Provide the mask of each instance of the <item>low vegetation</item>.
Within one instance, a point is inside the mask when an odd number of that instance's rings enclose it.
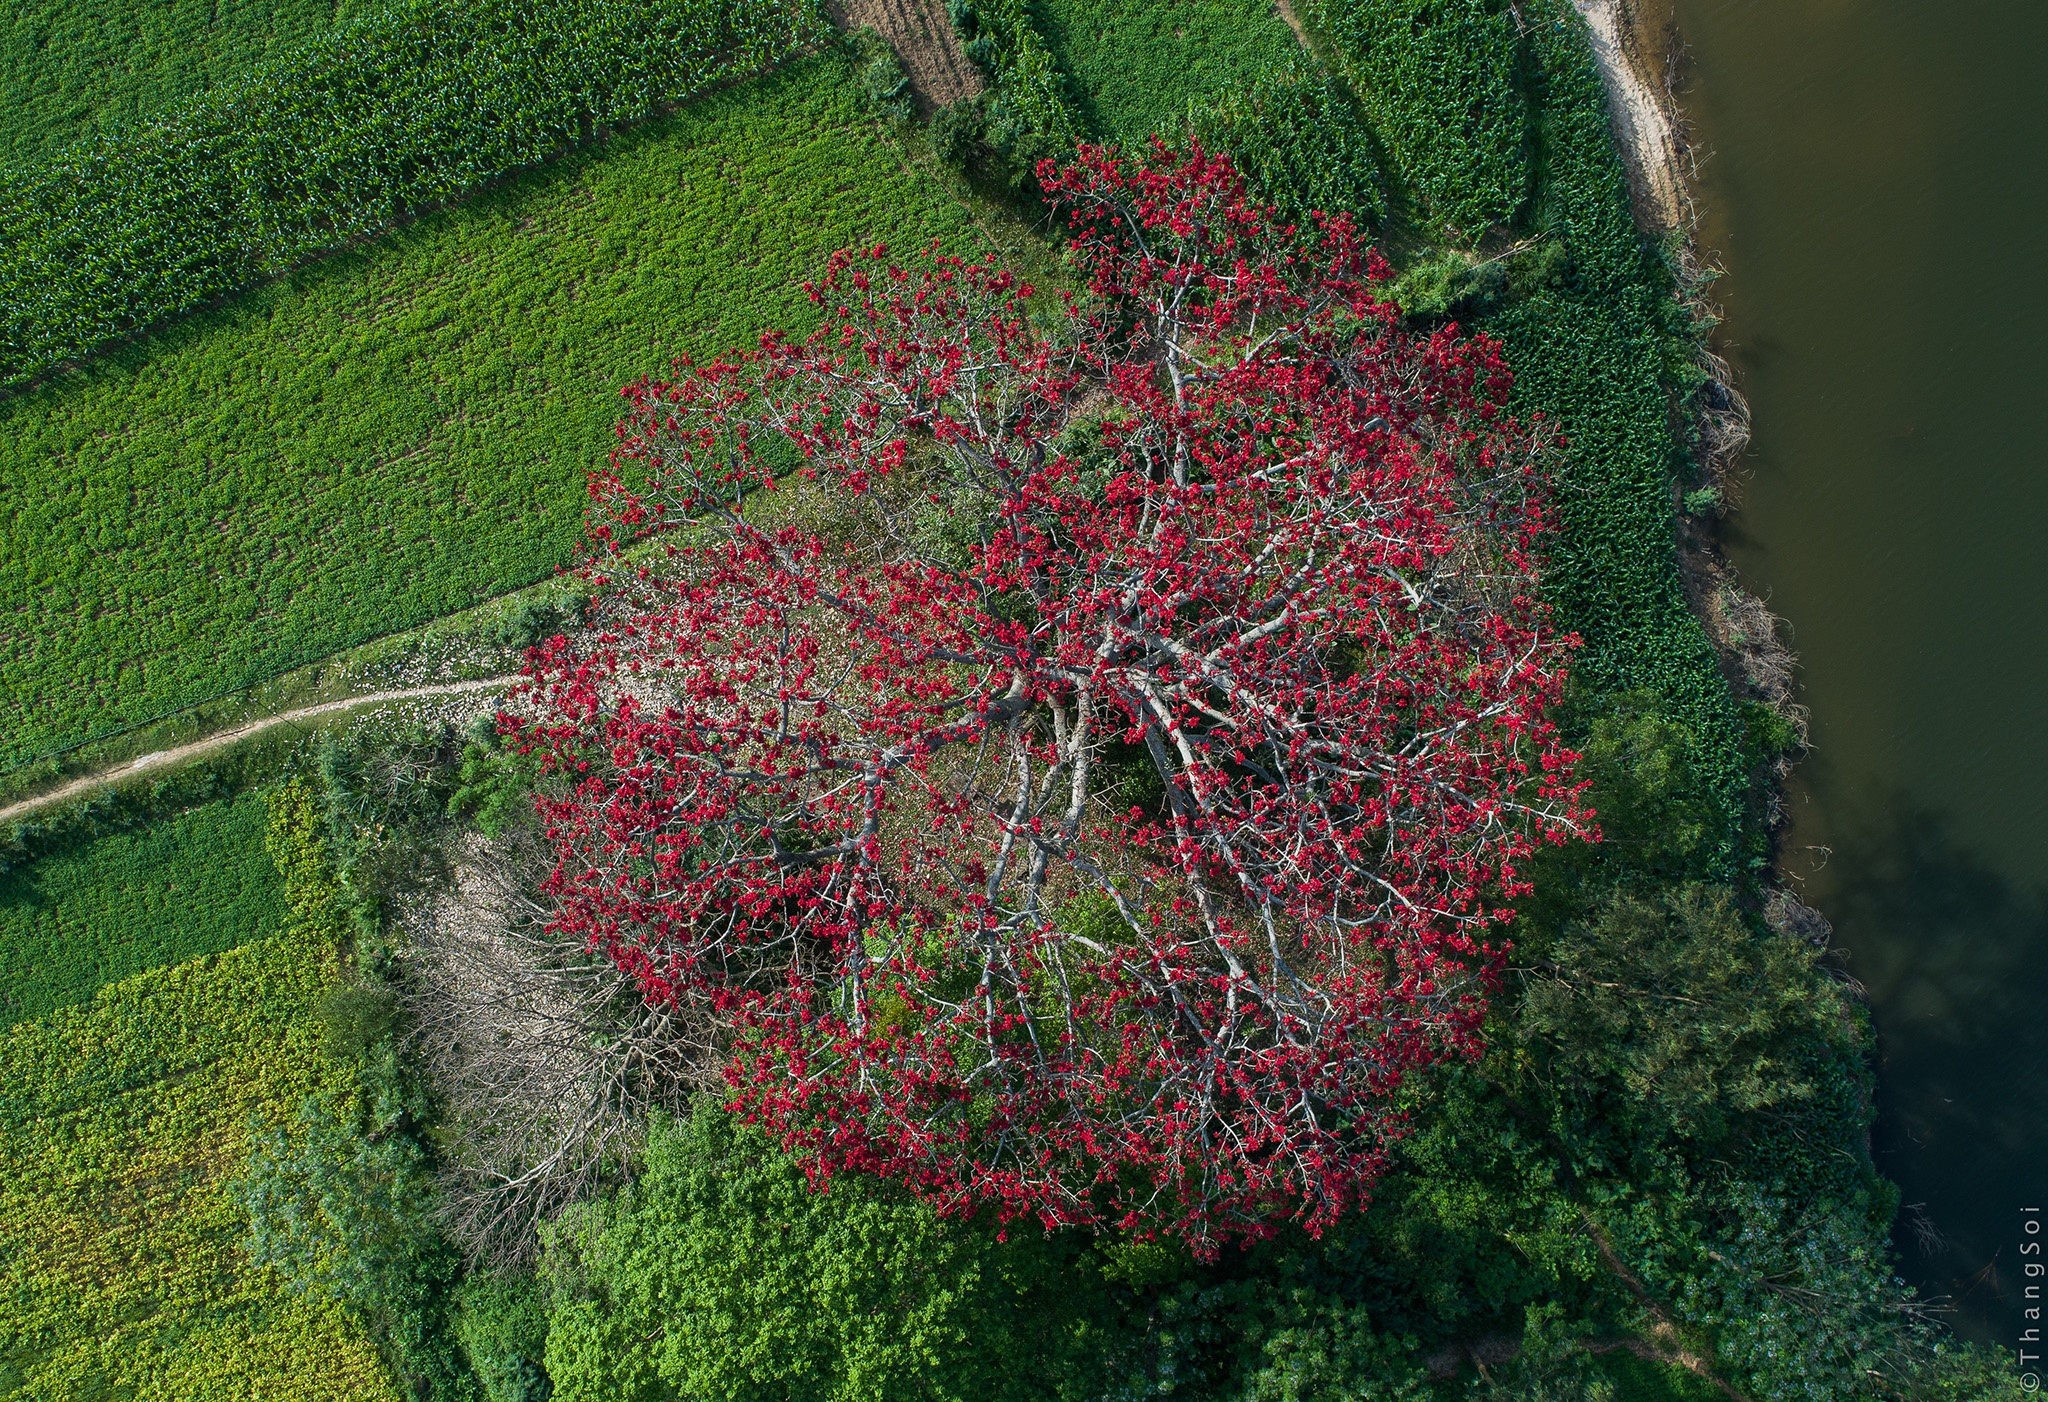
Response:
[[[0,387],[23,383],[127,330],[157,323],[386,228],[403,217],[459,199],[486,183],[641,119],[714,83],[758,71],[820,41],[827,31],[810,0],[765,4],[742,0],[556,0],[455,5],[411,0],[369,14],[230,85],[136,125],[96,135],[37,165],[0,172]]]
[[[375,0],[173,0],[138,5],[121,0],[19,0],[0,14],[0,108],[9,118],[0,129],[0,165],[22,165],[48,156],[99,129],[134,124],[167,108],[239,82],[250,69],[278,57],[298,43],[369,10]]]
[[[805,316],[799,282],[832,249],[884,229],[909,246],[935,238],[963,252],[980,242],[967,212],[883,139],[836,53],[706,99],[584,156],[318,265],[0,405],[0,472],[10,510],[0,521],[0,608],[15,639],[0,662],[0,765],[201,699],[547,576],[572,558],[585,472],[608,452],[620,386],[686,352],[704,353]]]
[[[1053,57],[1070,81],[1071,101],[1088,137],[1140,144],[1154,131],[1177,134],[1191,104],[1247,89],[1270,66],[1286,59],[1298,46],[1270,0],[1033,0],[1029,11]]]
[[[263,847],[264,807],[260,795],[248,794],[211,803],[156,823],[78,840],[0,873],[0,1028],[89,1000],[99,988],[139,973],[235,948],[276,930],[284,910],[275,870]]]
[[[297,1293],[243,1255],[235,1183],[244,1170],[253,1126],[287,1119],[306,1098],[347,1093],[347,1078],[320,1052],[315,1008],[338,968],[332,898],[324,893],[302,789],[277,801],[267,840],[283,876],[287,916],[240,948],[127,977],[100,989],[90,1001],[0,1032],[0,1293],[0,1395],[77,1399],[154,1398],[214,1402],[257,1395],[358,1402],[395,1397],[372,1342],[341,1305],[325,1295]]]

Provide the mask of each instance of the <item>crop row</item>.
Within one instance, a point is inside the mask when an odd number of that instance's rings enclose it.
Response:
[[[138,830],[110,833],[0,874],[0,1027],[88,1000],[99,987],[138,972],[233,948],[276,926],[282,912],[276,873],[262,846],[263,804],[254,794],[208,805]]]
[[[0,165],[21,164],[48,156],[98,127],[135,122],[233,81],[299,43],[370,10],[377,0],[106,0],[14,0],[0,9],[0,108],[8,117],[0,127]]]
[[[362,1330],[331,1299],[289,1293],[274,1273],[251,1267],[239,1248],[243,1220],[230,1188],[243,1166],[251,1121],[280,1123],[310,1094],[344,1092],[353,1075],[319,1053],[313,1009],[337,969],[333,930],[303,920],[240,948],[129,977],[100,989],[90,1002],[0,1031],[0,1280],[8,1298],[0,1328],[0,1385],[23,1397],[214,1402],[260,1397],[289,1402],[397,1402],[377,1352]]]
[[[1073,99],[1086,134],[1096,139],[1138,143],[1154,131],[1177,137],[1190,104],[1245,91],[1268,66],[1286,59],[1298,46],[1270,0],[1038,0],[1029,7],[1055,60],[1072,80]]]
[[[19,384],[128,330],[181,313],[428,209],[733,76],[761,69],[819,41],[827,32],[811,0],[487,0],[472,4],[410,0],[310,41],[240,82],[135,126],[99,132],[41,164],[0,172],[0,385]]]
[[[1500,0],[1313,0],[1308,13],[1332,36],[1339,59],[1349,68],[1378,133],[1441,224],[1453,227],[1467,242],[1475,242],[1493,226],[1510,224],[1522,209],[1530,181],[1528,111],[1521,85],[1521,20]]]
[[[591,152],[525,175],[455,210],[437,213],[0,403],[0,766],[198,699],[546,577],[573,556],[585,473],[608,453],[621,385],[685,352],[712,352],[810,315],[798,285],[832,249],[875,238],[972,248],[973,223],[938,183],[912,173],[878,132],[838,55],[826,53],[706,98]]]

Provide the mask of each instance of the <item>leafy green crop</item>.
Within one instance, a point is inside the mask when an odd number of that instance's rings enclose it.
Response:
[[[1253,194],[1307,229],[1313,212],[1352,212],[1368,225],[1376,224],[1385,213],[1381,171],[1372,149],[1372,139],[1349,94],[1304,56],[1275,66],[1245,90],[1222,93],[1193,112],[1193,132],[1209,149],[1229,151]]]
[[[1297,43],[1269,0],[1033,0],[1030,11],[1054,58],[1075,83],[1075,105],[1090,136],[1134,143],[1157,131],[1176,138],[1191,101],[1245,89],[1269,65],[1293,53]]]
[[[0,385],[21,383],[128,330],[180,314],[545,159],[723,80],[766,67],[820,40],[826,32],[811,0],[619,0],[408,0],[304,45],[245,79],[133,128],[103,132],[41,165],[0,173]]]
[[[50,155],[99,126],[134,122],[241,78],[251,67],[368,9],[375,0],[12,0],[0,13],[0,108],[8,117],[0,132],[0,165],[23,163]]]
[[[1569,439],[1556,503],[1564,529],[1545,583],[1569,624],[1587,639],[1574,671],[1587,691],[1651,691],[1665,698],[1662,712],[1690,736],[1697,780],[1718,810],[1719,828],[1708,840],[1717,879],[1739,879],[1749,854],[1741,849],[1750,763],[1741,716],[1709,642],[1684,593],[1674,550],[1672,481],[1684,466],[1684,449],[1671,430],[1670,397],[1689,365],[1696,333],[1674,298],[1671,272],[1633,225],[1625,173],[1611,136],[1605,97],[1582,22],[1563,0],[1554,0],[1546,17],[1530,6],[1529,40],[1536,54],[1542,167],[1531,220],[1537,233],[1566,250],[1559,274],[1485,318],[1482,327],[1505,342],[1520,413],[1541,413]]]
[[[1474,241],[1491,226],[1511,223],[1525,201],[1529,182],[1526,106],[1518,82],[1517,21],[1503,0],[1318,0],[1312,13],[1333,37],[1358,86],[1381,137],[1439,219]]]
[[[314,1296],[288,1294],[275,1274],[251,1267],[236,1247],[241,1224],[229,1185],[244,1161],[251,1119],[279,1123],[310,1094],[346,1092],[353,1073],[320,1057],[312,1008],[336,971],[334,918],[288,878],[295,918],[287,928],[234,950],[129,977],[100,989],[91,1002],[0,1032],[0,1387],[9,1396],[216,1402],[260,1396],[291,1402],[397,1402],[377,1352],[339,1304]],[[279,845],[280,866],[295,872],[294,853]]]
[[[575,548],[585,471],[609,451],[621,385],[685,352],[712,352],[811,315],[797,284],[833,249],[875,238],[972,250],[974,224],[939,184],[911,171],[878,131],[838,54],[825,54],[704,100],[611,143],[303,271],[0,405],[0,612],[8,639],[0,659],[0,764],[157,713],[548,576]]]
[[[0,874],[0,1027],[90,999],[98,988],[136,973],[237,947],[276,927],[283,910],[275,870],[263,851],[263,804],[253,795],[215,803],[136,831],[112,833]]]

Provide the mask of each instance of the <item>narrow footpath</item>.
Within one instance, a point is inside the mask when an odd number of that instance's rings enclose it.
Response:
[[[101,787],[153,770],[173,766],[227,747],[278,727],[358,708],[404,700],[475,693],[505,688],[519,679],[515,674],[488,678],[369,693],[327,701],[256,718],[187,743],[162,750],[69,780],[59,787],[0,808],[0,823],[27,817]]]

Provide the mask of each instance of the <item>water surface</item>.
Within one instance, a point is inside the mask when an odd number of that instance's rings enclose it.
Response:
[[[1833,922],[1847,969],[1869,989],[1881,1054],[1877,1163],[1904,1191],[1897,1236],[1907,1277],[1955,1300],[1960,1330],[2014,1348],[2019,1342],[2021,1208],[2048,1208],[2048,623],[2048,6],[2042,0],[1676,0],[1689,55],[1685,104],[1702,155],[1703,237],[1725,262],[1723,343],[1755,412],[1751,475],[1728,542],[1743,576],[1790,624],[1813,717],[1813,751],[1793,788],[1785,867]]]

